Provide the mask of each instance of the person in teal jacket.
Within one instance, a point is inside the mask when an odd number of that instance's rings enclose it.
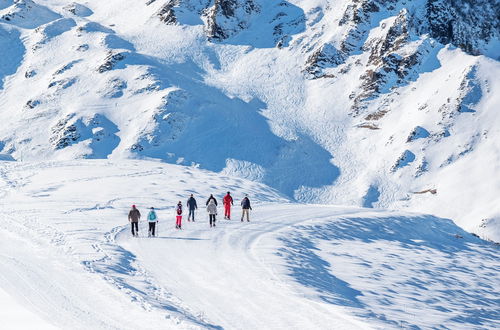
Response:
[[[154,207],[151,207],[147,217],[148,222],[149,226],[148,237],[154,237],[155,235],[156,223],[158,222],[156,213],[154,209]]]

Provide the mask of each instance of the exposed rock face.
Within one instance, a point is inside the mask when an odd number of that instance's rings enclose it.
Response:
[[[63,9],[73,14],[74,15],[82,17],[86,17],[92,15],[93,13],[89,8],[81,4],[77,3],[69,3],[71,4],[65,6]]]
[[[81,136],[75,124],[70,122],[75,115],[68,115],[68,116],[60,120],[53,126],[51,130],[52,134],[50,141],[55,149],[61,149],[66,147],[72,144],[77,142]]]
[[[393,172],[405,166],[414,161],[416,157],[414,153],[408,150],[405,150],[398,159],[391,169],[392,173]]]
[[[478,54],[482,53],[484,44],[500,37],[500,2],[495,0],[428,0],[426,3],[426,15],[423,21],[424,24],[416,26],[418,33],[424,33],[428,32],[433,38],[444,44],[450,43],[472,54]]]
[[[161,8],[158,12],[157,15],[160,19],[160,20],[166,24],[175,24],[177,23],[177,19],[175,14],[174,7],[179,6],[180,4],[180,0],[170,0],[163,6]],[[153,2],[149,2],[148,5],[152,3]]]
[[[290,39],[290,34],[303,28],[305,20],[303,12],[298,8],[286,1],[265,2],[260,0],[169,0],[159,10],[156,14],[163,23],[171,25],[193,24],[193,16],[199,16],[199,24],[204,24],[206,36],[211,41],[220,42],[234,36],[250,27],[255,18],[262,14],[263,7],[266,7],[265,20],[258,23],[260,29],[262,24],[266,24],[266,35],[254,36],[260,39],[272,38],[274,46],[279,48],[286,47]],[[149,0],[148,4],[155,3]]]
[[[418,139],[425,138],[429,137],[430,134],[429,133],[425,128],[418,126],[416,126],[412,131],[408,137],[406,142],[410,142],[414,141]]]
[[[121,52],[117,53],[109,52],[108,56],[105,58],[105,62],[101,65],[98,67],[97,71],[100,73],[104,73],[104,72],[112,70],[117,63],[125,59],[125,58],[127,54],[126,52]]]
[[[333,68],[345,62],[346,55],[336,49],[333,45],[329,44],[323,44],[320,48],[315,51],[308,59],[306,63],[305,71],[309,73],[313,78],[317,78],[328,77],[328,75],[324,73],[324,70],[328,68]]]
[[[115,134],[118,131],[114,123],[110,122],[104,115],[96,114],[91,117],[79,117],[75,114],[70,114],[56,123],[51,129],[51,133],[50,142],[55,150],[60,150],[79,143],[84,143],[90,147],[91,151],[84,155],[87,158],[101,157],[109,154],[118,143],[119,139]]]
[[[251,15],[259,12],[259,9],[253,0],[215,0],[214,5],[207,11],[207,34],[210,39],[221,40],[226,39],[231,36],[244,29],[248,26],[249,20]]]
[[[347,25],[349,28],[342,40],[340,50],[345,53],[350,53],[359,48],[359,44],[360,42],[366,34],[369,28],[370,15],[379,11],[379,1],[367,0],[354,0],[347,6],[343,15],[339,22],[339,26]]]
[[[401,84],[415,65],[419,63],[420,54],[418,47],[409,52],[399,52],[407,42],[409,38],[408,23],[408,12],[403,9],[389,27],[386,27],[387,32],[380,38],[369,39],[362,48],[370,53],[367,65],[367,71],[360,77],[361,85],[360,92],[354,99],[352,110],[353,114],[357,115],[364,109],[363,102],[376,94],[381,92],[388,87],[395,82]],[[388,82],[392,82],[389,86],[385,86]]]
[[[345,62],[346,58],[359,51],[370,53],[365,72],[360,77],[360,90],[351,96],[353,102],[351,112],[355,117],[365,110],[365,101],[372,99],[381,93],[389,93],[389,88],[405,84],[408,79],[413,79],[412,74],[418,71],[418,67],[432,52],[433,42],[422,36],[427,35],[444,44],[450,43],[472,54],[488,52],[488,43],[498,41],[500,34],[500,2],[493,0],[472,1],[468,0],[428,0],[422,3],[411,5],[406,0],[353,0],[346,7],[344,13],[338,23],[339,27],[348,27],[341,41],[338,49],[329,44],[324,44],[310,55],[306,61],[304,71],[308,73],[310,78],[333,78],[337,73],[324,74],[325,68],[333,68]],[[383,22],[381,27],[387,32],[377,37],[369,38],[368,34],[374,26],[373,17],[383,15],[389,17],[393,13],[397,18],[391,22]],[[417,37],[423,40],[419,45],[409,47]]]
[[[500,36],[500,3],[495,0],[428,0],[420,4],[412,4],[408,1],[398,0],[353,0],[346,8],[344,14],[339,22],[339,26],[348,25],[352,28],[345,34],[341,50],[347,53],[358,48],[358,42],[362,41],[370,27],[371,18],[376,13],[385,12],[390,13],[404,9],[408,11],[409,19],[411,23],[411,29],[420,35],[427,33],[432,37],[444,44],[450,43],[470,53],[482,53],[485,44]]]

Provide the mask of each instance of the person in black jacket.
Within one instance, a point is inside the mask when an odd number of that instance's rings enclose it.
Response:
[[[187,202],[187,206],[189,210],[188,217],[188,221],[189,223],[191,217],[192,219],[193,223],[195,221],[194,214],[195,216],[195,211],[197,208],[197,203],[194,197],[193,198],[193,194],[191,194],[190,197]]]
[[[218,205],[217,201],[213,195],[214,194],[211,194],[206,203],[206,205],[207,207],[211,199],[212,200],[213,200],[216,206]]]
[[[138,227],[138,223],[140,219],[141,215],[139,211],[136,207],[136,205],[132,205],[132,209],[130,210],[128,215],[128,219],[131,224],[131,228],[132,234],[134,237],[138,237],[138,233],[139,229]]]
[[[241,203],[242,209],[241,223],[242,222],[243,222],[244,216],[246,213],[247,221],[248,223],[249,221],[249,210],[252,210],[249,198],[248,199],[248,195],[245,195],[245,196]]]

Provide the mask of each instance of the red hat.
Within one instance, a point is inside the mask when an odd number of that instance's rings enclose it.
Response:
[[[132,208],[135,208],[136,206],[137,205],[132,205]]]

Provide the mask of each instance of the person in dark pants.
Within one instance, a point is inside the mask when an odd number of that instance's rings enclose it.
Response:
[[[216,206],[218,205],[217,201],[213,195],[212,193],[206,202],[206,206],[208,206],[211,199],[212,200],[213,200]]]
[[[245,196],[241,203],[242,209],[241,223],[243,220],[246,213],[247,222],[249,222],[249,210],[252,210],[248,196],[249,195],[245,195]]]
[[[134,204],[133,206],[132,204],[132,208],[129,212],[128,218],[130,223],[131,223],[131,227],[132,235],[137,237],[138,235],[139,228],[138,227],[138,223],[140,219],[141,215],[139,211]]]
[[[148,220],[149,229],[148,230],[148,237],[155,236],[156,223],[158,222],[156,212],[155,213],[154,207],[151,207],[147,218]]]
[[[209,221],[210,227],[214,227],[216,226],[215,222],[216,222],[217,209],[217,205],[216,205],[214,200],[210,200],[207,207],[207,211],[209,214]]]
[[[191,195],[187,202],[187,206],[189,210],[188,217],[188,221],[189,223],[191,217],[192,219],[193,223],[195,220],[194,215],[195,217],[195,211],[197,208],[197,203],[194,197],[193,198],[193,194],[191,194]]]

